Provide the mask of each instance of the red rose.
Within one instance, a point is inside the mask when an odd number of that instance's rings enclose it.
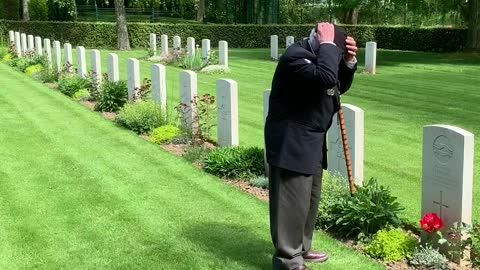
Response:
[[[423,230],[428,233],[432,233],[437,231],[443,228],[443,223],[441,219],[434,213],[426,213],[422,219],[420,221],[420,225]]]

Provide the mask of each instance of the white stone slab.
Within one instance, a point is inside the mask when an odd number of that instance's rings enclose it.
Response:
[[[278,54],[279,56],[278,49],[278,36],[276,35],[271,35],[270,39],[271,57],[272,60],[278,60]]]
[[[169,51],[168,44],[168,36],[166,35],[161,35],[161,45],[162,55],[168,55]]]
[[[182,121],[182,124],[184,128],[191,131],[195,131],[197,127],[194,121],[196,116],[197,108],[194,107],[191,102],[196,95],[197,97],[197,75],[195,72],[187,70],[188,71],[180,71],[180,82],[179,80],[180,87],[180,102],[187,107],[183,110],[184,113]]]
[[[108,71],[108,80],[112,82],[118,82],[119,80],[119,72],[118,55],[114,53],[110,53],[107,57]]]
[[[367,42],[366,44],[365,63],[365,70],[367,73],[374,74],[376,73],[376,61],[377,47],[377,43],[375,42]]]
[[[127,84],[128,88],[128,98],[129,102],[134,100],[134,96],[136,89],[140,88],[141,84],[140,79],[140,71],[139,62],[137,59],[133,58],[129,58],[127,61],[127,76],[128,80]]]
[[[154,64],[151,68],[151,88],[152,98],[156,104],[160,106],[163,116],[166,116],[167,89],[166,86],[166,70],[164,65],[158,64]]]
[[[219,65],[225,66],[228,67],[228,43],[225,41],[220,41],[219,44]]]
[[[77,64],[78,76],[81,78],[86,78],[87,76],[86,58],[85,49],[83,46],[79,46],[76,48],[77,56]]]
[[[238,87],[236,81],[228,79],[222,79],[217,81],[216,85],[217,91],[216,90],[217,99],[217,128],[218,126],[217,138],[219,146],[239,146],[239,130],[238,107]]]

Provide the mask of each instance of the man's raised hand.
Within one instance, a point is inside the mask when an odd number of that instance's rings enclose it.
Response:
[[[317,38],[320,44],[322,43],[329,42],[333,42],[334,40],[335,31],[334,29],[334,25],[329,23],[318,23],[316,27],[316,32]]]

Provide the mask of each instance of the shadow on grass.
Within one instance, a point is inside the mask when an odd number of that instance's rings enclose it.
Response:
[[[203,223],[194,224],[185,229],[184,235],[194,243],[200,246],[206,251],[210,252],[215,257],[221,260],[225,260],[234,261],[241,265],[248,266],[248,269],[271,269],[272,244],[258,237],[252,232],[250,227],[233,224],[211,222]]]

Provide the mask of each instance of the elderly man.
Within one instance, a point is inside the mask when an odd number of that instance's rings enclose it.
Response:
[[[328,23],[319,23],[312,30],[309,37],[290,46],[280,58],[272,82],[272,89],[269,102],[269,110],[265,127],[265,138],[267,158],[269,166],[270,229],[275,252],[272,259],[273,269],[308,269],[303,262],[325,262],[328,255],[311,250],[312,240],[320,197],[322,173],[327,166],[326,153],[326,133],[332,122],[332,117],[339,108],[339,96],[347,91],[351,86],[356,68],[356,42],[352,37],[348,37],[343,29]]]

